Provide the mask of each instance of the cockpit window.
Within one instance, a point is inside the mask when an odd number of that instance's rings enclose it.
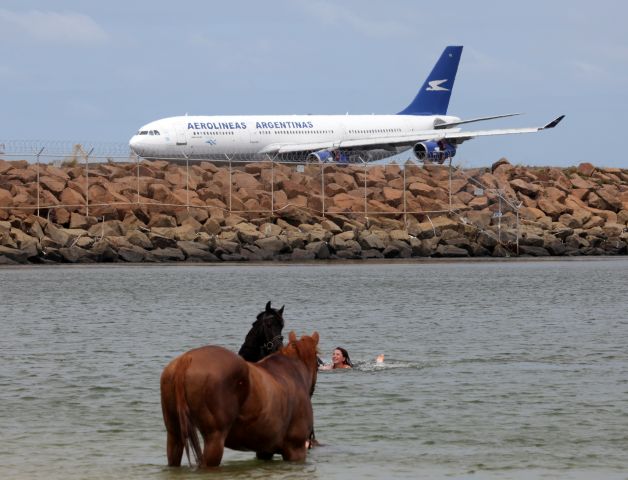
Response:
[[[148,131],[141,131],[137,134],[142,135],[147,135],[148,133]]]
[[[154,131],[154,135],[160,135],[159,131],[155,130]]]

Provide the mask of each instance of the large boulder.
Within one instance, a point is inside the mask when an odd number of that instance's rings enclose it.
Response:
[[[66,186],[66,180],[62,178],[55,176],[40,176],[39,180],[41,185],[48,190],[56,194],[62,193]]]
[[[255,241],[254,244],[264,251],[268,252],[272,255],[276,255],[280,253],[289,253],[289,247],[285,239],[280,236],[270,236],[272,237],[261,238]]]
[[[538,257],[549,256],[550,254],[547,249],[541,246],[519,245],[519,251],[520,255],[526,255]]]
[[[20,249],[16,248],[12,248],[4,245],[0,245],[0,264],[9,264],[24,263],[28,263],[29,253]],[[10,260],[3,260],[2,258]]]
[[[194,224],[187,223],[187,224],[182,225],[174,228],[174,239],[182,241],[193,241],[197,236],[198,231]]]
[[[20,229],[16,228],[11,228],[11,235],[15,240],[19,249],[26,253],[28,259],[36,258],[40,253],[41,248],[38,239],[27,234]]]
[[[327,242],[323,241],[315,241],[307,244],[305,248],[308,251],[314,253],[316,258],[324,260],[329,259],[331,255]]]
[[[10,191],[3,188],[0,188],[0,208],[4,208],[11,207],[13,204],[13,196]]]
[[[158,227],[173,228],[177,226],[177,222],[175,216],[159,213],[157,213],[152,215],[148,224],[148,227]]]
[[[64,229],[56,226],[51,223],[47,223],[44,229],[46,235],[46,239],[48,239],[53,243],[48,243],[49,246],[53,246],[57,248],[69,246],[69,245],[72,240],[72,236]]]
[[[59,252],[65,261],[69,263],[94,263],[95,261],[94,255],[91,250],[89,250],[76,246],[71,246],[69,247],[59,248]]]
[[[178,248],[182,251],[185,256],[186,261],[193,262],[215,262],[219,261],[218,257],[209,251],[208,246],[197,242],[179,241],[177,244]]]
[[[103,238],[111,236],[121,236],[125,235],[126,231],[126,226],[119,220],[109,220],[102,222],[98,223],[91,226],[88,231],[90,236]]]
[[[582,175],[587,177],[591,177],[593,173],[594,173],[596,169],[591,163],[585,162],[584,163],[580,163],[577,168],[577,172]]]
[[[530,183],[518,178],[510,181],[510,184],[514,190],[522,193],[528,197],[536,198],[536,197],[543,189],[538,185]]]
[[[156,261],[164,262],[168,262],[181,261],[185,259],[185,256],[181,250],[181,249],[173,247],[168,247],[164,248],[157,248],[151,251],[152,256],[154,257]]]
[[[566,212],[567,208],[565,204],[549,198],[540,198],[538,201],[538,206],[540,210],[553,219],[558,219],[560,215]]]
[[[607,206],[609,207],[605,209],[610,209],[615,212],[619,212],[622,208],[623,204],[620,198],[620,192],[616,185],[603,185],[601,188],[597,189],[595,193],[603,200]]]
[[[242,188],[253,191],[258,190],[262,190],[263,186],[255,176],[249,173],[243,172],[235,172],[232,177],[233,182],[237,189]]]
[[[468,250],[453,245],[441,244],[437,248],[435,255],[439,257],[468,257],[469,255]]]

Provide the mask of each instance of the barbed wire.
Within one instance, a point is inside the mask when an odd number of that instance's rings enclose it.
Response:
[[[67,155],[74,151],[76,146],[80,145],[84,151],[88,152],[91,150],[94,155],[101,156],[128,156],[131,152],[128,143],[116,142],[73,141],[65,140],[41,140],[32,139],[28,140],[0,140],[0,153],[9,154],[22,154],[35,155],[40,152],[47,155]]]
[[[0,153],[7,159],[13,158],[26,159],[30,161],[39,161],[44,163],[76,160],[83,161],[89,158],[89,162],[96,162],[100,160],[115,161],[127,161],[131,158],[137,158],[136,154],[131,151],[127,144],[111,142],[76,142],[56,140],[45,141],[33,140],[11,140],[9,141],[0,141]],[[208,155],[195,153],[193,150],[175,157],[164,155],[146,156],[148,160],[165,160],[177,163],[188,161],[230,162],[241,163],[264,161],[273,161],[281,163],[316,163],[361,164],[377,162],[384,164],[394,163],[417,162],[417,159],[411,149],[401,152],[381,150],[373,150],[369,151],[353,149],[349,150],[335,150],[336,156],[321,160],[307,152],[299,152],[275,154],[244,153],[240,152]]]
[[[382,165],[410,163],[435,163],[442,164],[452,158],[444,158],[434,161],[430,159],[418,159],[412,149],[337,149],[332,152],[318,151],[304,151],[285,153],[270,153],[266,154],[234,152],[219,154],[196,153],[192,147],[174,156],[166,156],[157,152],[139,158],[132,150],[127,143],[59,140],[32,140],[0,140],[0,154],[6,159],[25,159],[38,162],[60,164],[64,162],[79,161],[97,162],[102,161],[126,162],[130,159],[164,160],[179,163],[189,161],[229,162],[240,163],[267,161],[282,163],[318,163],[341,164],[370,164],[377,163]],[[325,156],[318,156],[322,152]]]

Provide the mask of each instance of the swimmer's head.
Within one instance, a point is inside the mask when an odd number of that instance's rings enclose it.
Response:
[[[384,363],[384,354],[381,354],[376,357],[376,362],[377,364],[381,364]]]

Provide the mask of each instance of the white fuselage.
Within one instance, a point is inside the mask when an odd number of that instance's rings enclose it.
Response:
[[[514,116],[509,114],[478,117],[465,120],[446,114],[463,47],[459,46],[447,46],[413,99],[400,113],[391,115],[290,115],[179,116],[161,119],[143,126],[129,142],[132,151],[145,158],[180,159],[188,158],[250,161],[281,160],[336,162],[370,162],[384,159],[411,148],[417,160],[441,163],[453,157],[460,144],[475,137],[531,133],[554,127],[562,120],[563,115],[542,127],[461,131],[459,125]]]
[[[457,117],[442,115],[421,116],[417,115],[269,115],[265,116],[186,116],[170,117],[152,122],[142,127],[128,142],[135,153],[145,158],[201,158],[244,154],[253,155],[276,151],[276,146],[300,145],[302,150],[314,151],[327,148],[338,147],[347,142],[365,140],[397,139],[434,129],[435,125],[458,121]]]

